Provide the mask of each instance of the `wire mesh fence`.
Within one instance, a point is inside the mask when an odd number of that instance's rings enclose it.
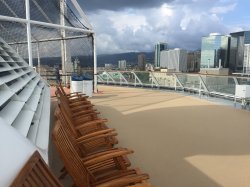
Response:
[[[67,75],[78,74],[89,75],[87,76],[93,78],[94,59],[93,54],[93,38],[91,34],[74,29],[68,29],[60,27],[50,27],[46,25],[31,23],[31,40],[33,64],[37,71],[48,80],[54,82],[55,67],[58,66],[64,71],[62,77]],[[38,21],[51,24],[55,24],[68,26],[72,28],[78,28],[88,30],[89,29],[85,21],[80,16],[75,9],[71,1],[53,0],[30,0],[30,20]],[[20,22],[9,20],[8,21],[0,19],[0,37],[4,40],[24,59],[29,62],[27,35],[27,27],[24,21]],[[24,19],[26,18],[25,0],[0,0],[0,15]],[[78,70],[74,67],[78,65]],[[64,78],[63,81],[67,81]]]

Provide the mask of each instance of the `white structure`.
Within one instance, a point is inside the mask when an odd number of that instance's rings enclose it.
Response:
[[[145,70],[148,71],[154,71],[154,66],[152,64],[148,63],[145,65]]]
[[[248,74],[250,74],[250,44],[245,44],[244,47],[244,56],[243,69],[243,73]]]
[[[23,137],[27,139],[43,153],[42,155],[45,160],[48,161],[48,148],[49,140],[50,118],[50,90],[47,84],[14,50],[1,39],[0,40],[0,110],[0,125],[7,125],[12,127]],[[1,146],[0,153],[4,152]],[[17,149],[17,147],[11,147],[11,149]],[[11,137],[8,139],[12,141]],[[4,131],[1,128],[0,131]],[[2,160],[1,156],[0,160]]]
[[[154,63],[155,67],[160,67],[160,57],[161,51],[166,50],[167,50],[167,44],[168,43],[160,42],[156,44],[155,47],[155,59],[154,57],[155,65]]]
[[[187,51],[183,49],[176,48],[176,49],[171,50],[167,50],[161,51],[160,60],[160,66],[163,68],[171,69],[175,69],[176,72],[187,72]]]
[[[235,92],[235,97],[242,98],[240,99],[244,98],[242,99],[246,98],[250,98],[250,85],[236,85]]]
[[[126,60],[119,60],[118,63],[118,68],[121,70],[125,70],[126,68]]]
[[[7,124],[0,118],[0,148],[1,152],[0,157],[0,167],[1,165],[0,173],[1,179],[0,186],[2,187],[6,187],[11,185],[11,184],[30,157],[37,149],[33,144],[19,133],[16,129],[11,126]],[[40,150],[40,154],[44,157],[43,151],[42,153]]]
[[[113,65],[111,64],[105,64],[105,69],[112,69],[113,67]]]

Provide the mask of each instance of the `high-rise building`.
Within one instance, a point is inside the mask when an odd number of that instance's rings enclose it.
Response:
[[[145,71],[145,69],[146,59],[145,54],[139,54],[138,57],[138,67],[140,71]]]
[[[244,54],[243,69],[243,73],[250,74],[250,44],[245,44],[244,47]]]
[[[202,37],[201,56],[201,63],[200,67],[203,68],[219,68],[223,67],[224,68],[228,68],[229,64],[229,52],[230,40],[230,36],[227,36],[216,33],[212,33],[208,36],[204,37]]]
[[[230,56],[229,67],[232,72],[242,72],[243,68],[244,56],[244,48],[245,44],[250,44],[250,31],[244,31],[240,32],[230,33],[231,37],[230,50]]]
[[[161,51],[160,60],[160,67],[166,68],[170,70],[173,70],[177,72],[187,72],[187,51],[183,49],[175,48],[177,49]]]
[[[191,51],[193,52],[188,52],[187,57],[187,71],[190,72],[199,72],[200,68],[200,61],[201,55],[201,51]]]
[[[154,62],[155,60],[155,67],[160,67],[160,55],[161,51],[166,50],[167,50],[167,43],[164,43],[160,42],[156,44],[155,47],[155,57]]]
[[[110,70],[114,67],[113,66],[112,64],[105,64],[105,69]]]
[[[121,70],[125,70],[126,68],[126,60],[119,60],[118,63],[118,68]]]

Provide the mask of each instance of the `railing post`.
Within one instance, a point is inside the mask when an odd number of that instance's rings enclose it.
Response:
[[[37,42],[37,52],[38,66],[38,71],[39,75],[41,75],[41,71],[40,68],[41,70],[40,57],[40,53],[39,42]]]
[[[97,93],[97,62],[96,47],[96,40],[94,32],[92,35],[93,36],[92,40],[93,38],[93,51],[94,65],[94,92]]]
[[[29,0],[25,0],[26,12],[26,16],[27,24],[26,22],[27,36],[28,51],[29,65],[29,66],[33,67],[32,49],[31,38],[31,33],[30,18],[30,4]]]

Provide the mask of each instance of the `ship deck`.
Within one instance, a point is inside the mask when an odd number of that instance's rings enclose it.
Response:
[[[92,97],[91,101],[100,112],[102,117],[109,119],[108,126],[116,129],[118,133],[119,146],[126,147],[134,150],[136,152],[129,157],[133,166],[138,167],[143,171],[150,175],[150,181],[154,186],[161,187],[169,186],[174,187],[184,186],[187,187],[217,187],[224,186],[231,187],[240,186],[238,187],[250,186],[250,136],[249,111],[237,109],[229,106],[224,106],[201,99],[174,92],[126,87],[98,86],[99,92]],[[60,168],[56,156],[52,156],[52,167]]]

